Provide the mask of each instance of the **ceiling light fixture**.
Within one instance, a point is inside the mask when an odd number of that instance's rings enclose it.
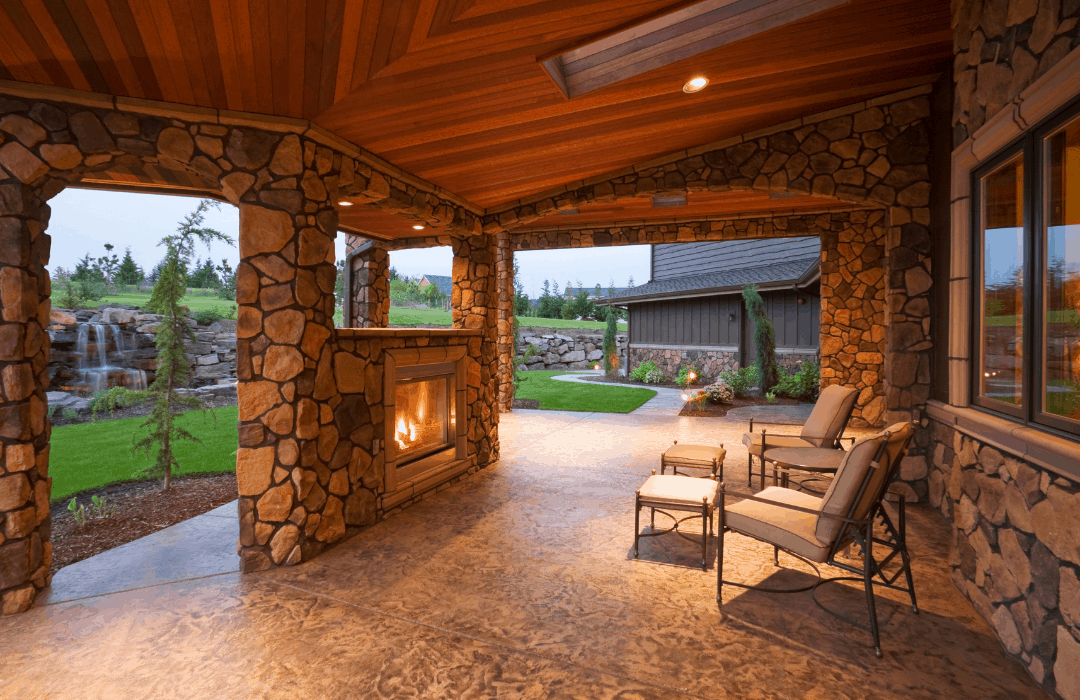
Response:
[[[353,203],[349,201],[345,200],[342,200],[338,202],[339,206],[353,206]]]
[[[418,225],[414,225],[411,227],[415,230],[421,230],[425,227],[424,226],[417,224]]]
[[[681,90],[686,93],[695,93],[705,88],[709,84],[709,80],[702,76],[692,78],[692,79],[685,83]]]

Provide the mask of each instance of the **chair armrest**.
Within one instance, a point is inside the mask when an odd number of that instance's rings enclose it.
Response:
[[[745,500],[750,500],[784,508],[790,510],[815,515],[858,525],[865,525],[871,522],[869,519],[865,520],[856,520],[842,516],[775,501],[752,495],[740,494],[728,494],[725,490],[722,482],[719,489],[720,496],[717,506],[720,510],[725,510],[725,499],[727,495],[731,495],[738,496]]]

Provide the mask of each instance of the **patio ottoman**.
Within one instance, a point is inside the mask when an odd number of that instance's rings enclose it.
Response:
[[[702,549],[702,568],[707,571],[707,542],[712,530],[713,513],[717,504],[719,481],[709,478],[699,478],[680,475],[658,475],[654,473],[636,493],[635,504],[635,526],[634,557],[638,558],[638,545],[640,537],[651,537],[673,532],[691,541],[697,540],[679,531],[680,523],[701,517],[702,521],[701,545]],[[645,534],[640,533],[640,511],[643,506],[651,509],[650,525],[652,532]],[[654,525],[656,511],[672,519],[673,523],[670,528],[657,532]],[[692,513],[679,519],[669,511]]]
[[[712,478],[723,480],[723,469],[726,451],[722,442],[718,447],[703,445],[681,445],[677,441],[661,455],[661,475],[665,474],[666,468],[670,466],[673,474],[677,474],[680,467],[686,469],[700,469],[709,470]]]

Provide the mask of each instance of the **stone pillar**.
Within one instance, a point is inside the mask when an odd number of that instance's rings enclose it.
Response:
[[[496,268],[498,297],[497,344],[498,366],[498,408],[500,412],[508,412],[512,410],[514,398],[514,361],[516,340],[514,326],[514,255],[510,242],[510,233],[502,232],[497,235],[496,245],[497,249]]]
[[[352,327],[363,328],[384,328],[389,326],[389,315],[390,299],[389,256],[386,250],[373,241],[369,241],[352,259],[350,296],[352,305],[351,314]]]
[[[240,421],[237,460],[240,526],[239,551],[243,571],[255,571],[282,564],[294,564],[310,558],[345,534],[343,507],[350,490],[347,465],[352,451],[347,441],[340,440],[333,409],[341,400],[334,376],[334,289],[336,276],[334,242],[339,218],[308,154],[306,149],[303,189],[262,189],[257,201],[249,197],[240,203],[240,263],[237,273],[237,367]]]
[[[886,401],[884,387],[884,342],[886,330],[884,266],[885,246],[884,211],[853,211],[848,218],[834,216],[830,228],[822,236],[820,352],[822,385],[839,384],[854,387],[860,391],[851,421],[852,426],[881,426],[884,422]]]
[[[0,614],[18,613],[30,608],[38,591],[49,585],[52,547],[49,541],[51,480],[48,475],[49,425],[46,415],[46,396],[49,337],[46,332],[50,314],[50,282],[46,268],[50,252],[50,238],[45,232],[51,212],[37,191],[12,177],[4,180],[4,169],[0,169],[0,350],[0,446],[2,453],[0,472]]]
[[[483,329],[483,337],[470,339],[467,361],[467,402],[470,416],[478,418],[474,434],[470,436],[470,450],[476,449],[477,465],[484,466],[499,458],[497,391],[497,316],[496,271],[497,246],[494,237],[482,235],[453,239],[453,280],[452,299],[454,328]]]

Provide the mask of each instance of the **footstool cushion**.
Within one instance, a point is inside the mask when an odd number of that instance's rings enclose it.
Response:
[[[642,505],[661,504],[668,506],[685,506],[693,511],[701,509],[704,498],[710,512],[715,506],[718,494],[719,482],[712,480],[679,475],[657,475],[653,474],[637,492]]]
[[[664,451],[661,460],[661,475],[666,471],[666,467],[671,466],[676,473],[679,467],[687,468],[708,469],[714,475],[718,474],[722,477],[722,470],[727,451],[722,446],[718,447],[703,445],[676,444]]]

